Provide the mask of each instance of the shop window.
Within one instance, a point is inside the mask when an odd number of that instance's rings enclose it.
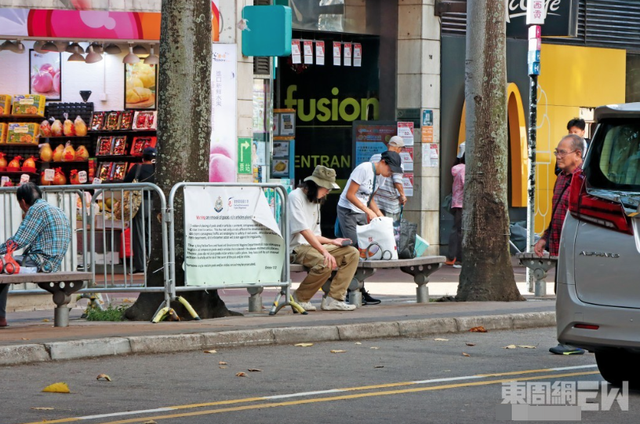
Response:
[[[640,55],[636,54],[627,54],[626,73],[626,102],[640,102]]]

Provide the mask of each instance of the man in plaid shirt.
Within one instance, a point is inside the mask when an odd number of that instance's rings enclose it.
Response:
[[[9,250],[24,249],[22,257],[16,256],[15,260],[25,267],[36,267],[39,272],[53,272],[58,271],[71,240],[71,231],[70,222],[62,210],[49,204],[41,198],[42,193],[38,186],[33,183],[26,183],[19,187],[16,194],[19,205],[25,213],[24,218],[15,235],[10,238],[4,243],[0,245],[0,254],[4,255]],[[7,327],[6,308],[8,288],[8,284],[0,284],[0,327]]]
[[[558,256],[559,245],[562,228],[566,214],[568,210],[569,198],[569,186],[574,175],[581,170],[583,159],[585,143],[582,137],[574,134],[570,134],[563,137],[554,153],[556,157],[557,166],[561,171],[557,177],[552,200],[552,213],[551,220],[547,229],[540,240],[534,246],[534,251],[538,256],[542,257],[546,246],[551,256]],[[583,354],[585,350],[571,346],[562,344],[556,346],[549,349],[551,353],[564,355],[577,354]]]
[[[574,134],[570,134],[563,137],[554,153],[557,165],[561,171],[558,175],[554,188],[554,192],[552,200],[552,215],[551,220],[541,239],[534,246],[534,251],[539,257],[543,256],[544,250],[548,250],[551,256],[557,256],[559,249],[559,244],[561,232],[565,217],[568,210],[569,192],[569,188],[573,175],[581,169],[584,151],[584,140],[579,136]]]

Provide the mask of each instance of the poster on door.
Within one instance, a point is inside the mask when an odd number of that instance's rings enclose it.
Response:
[[[190,286],[215,286],[226,287],[256,285],[274,285],[280,282],[285,256],[285,242],[262,189],[256,187],[186,186],[184,191],[185,283]]]

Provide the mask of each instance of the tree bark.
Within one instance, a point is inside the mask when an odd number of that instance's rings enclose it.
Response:
[[[467,6],[466,66],[465,73],[466,124],[466,172],[463,208],[463,265],[456,299],[460,301],[509,301],[524,300],[516,287],[509,251],[509,222],[507,206],[507,164],[508,154],[506,76],[506,34],[505,1],[468,1]]]
[[[185,181],[208,182],[211,129],[211,3],[207,0],[162,0],[161,14],[160,61],[158,72],[158,86],[156,92],[158,99],[158,155],[156,167],[156,184],[162,189],[168,201],[170,189],[176,184]],[[217,289],[206,292],[186,292],[184,296],[203,319],[232,315],[218,295]],[[164,286],[162,233],[159,221],[153,218],[151,255],[146,284],[152,286]],[[125,313],[126,318],[133,320],[151,320],[164,298],[162,293],[142,293],[137,300]],[[176,196],[174,213],[176,257],[168,260],[175,260],[177,285],[184,281],[184,272],[181,265],[184,258],[183,202],[181,196]],[[172,302],[171,306],[181,318],[188,319],[191,317],[179,302]],[[159,199],[155,199],[153,217],[160,211]]]

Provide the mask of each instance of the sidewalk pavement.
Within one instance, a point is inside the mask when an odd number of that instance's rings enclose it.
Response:
[[[364,306],[354,311],[336,312],[320,311],[321,292],[311,300],[319,309],[306,315],[294,314],[288,306],[274,316],[269,316],[268,311],[279,290],[266,288],[263,293],[264,312],[252,313],[247,312],[248,294],[245,289],[227,289],[218,291],[229,308],[245,315],[197,321],[165,322],[154,324],[147,322],[90,322],[80,318],[85,300],[71,311],[69,328],[53,328],[53,303],[48,310],[8,313],[9,326],[0,330],[0,366],[39,362],[115,355],[165,353],[183,351],[217,349],[233,347],[341,340],[357,340],[388,337],[423,337],[427,335],[468,331],[472,327],[481,326],[490,331],[551,326],[555,325],[555,295],[535,299],[527,290],[524,267],[514,266],[514,273],[518,287],[527,300],[522,302],[432,302],[425,304],[415,304],[415,285],[411,276],[392,270],[381,270],[366,281],[365,288],[382,300],[382,304]],[[448,295],[455,296],[460,270],[445,266],[433,275],[428,286],[432,299]],[[129,295],[111,295],[108,300],[116,304],[135,300]],[[551,282],[547,293],[554,293]],[[302,273],[293,277],[302,278]]]

